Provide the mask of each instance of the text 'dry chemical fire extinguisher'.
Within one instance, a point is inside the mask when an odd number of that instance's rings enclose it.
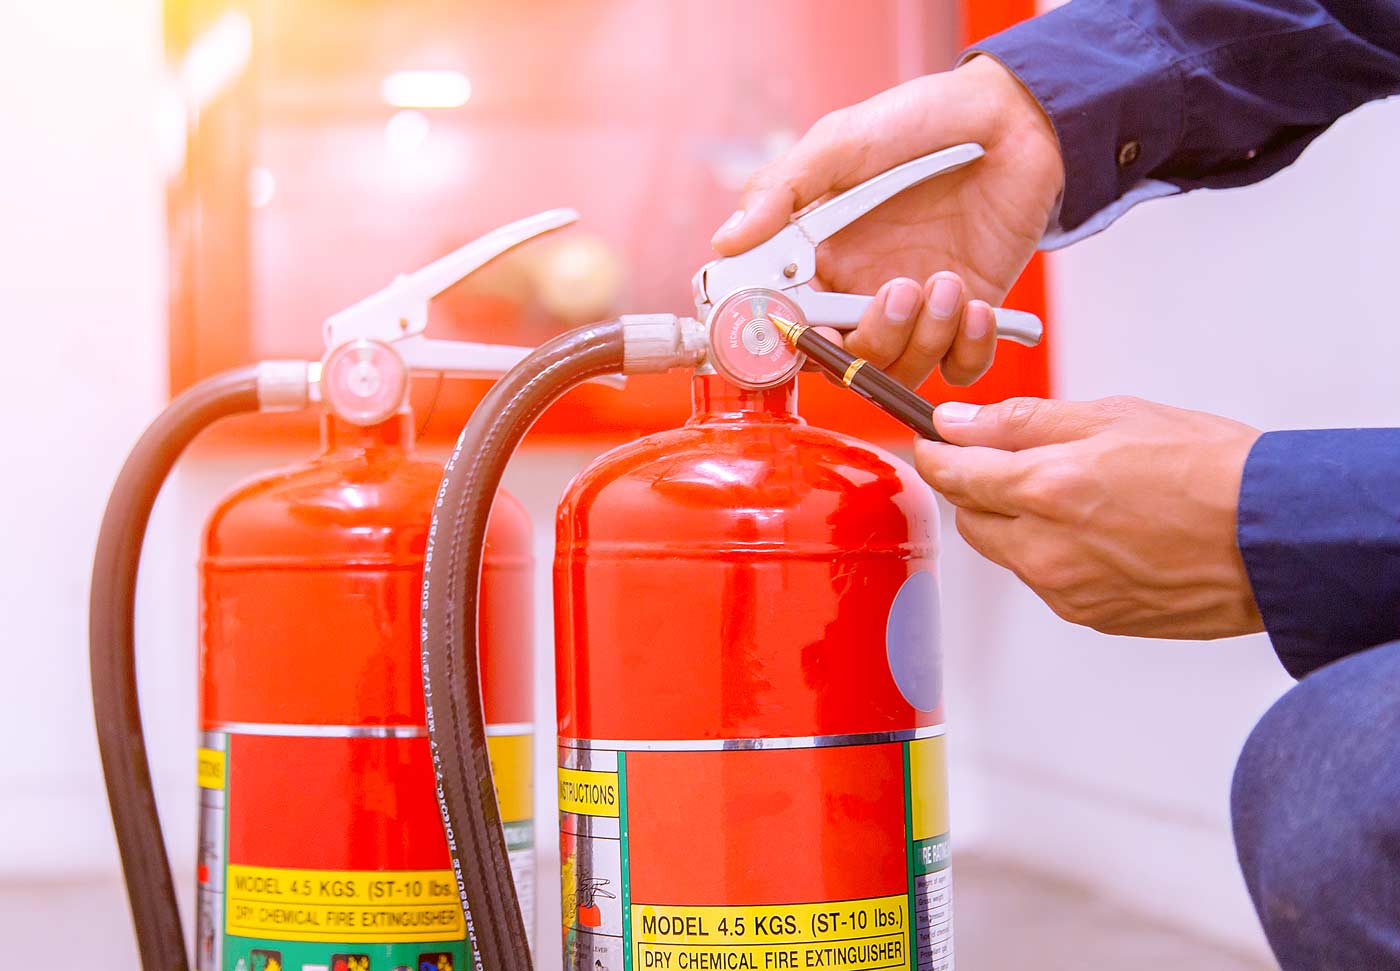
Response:
[[[424,572],[423,669],[440,802],[481,957],[488,971],[531,971],[504,857],[491,849],[489,781],[480,713],[473,710],[480,571],[488,512],[504,466],[536,415],[576,382],[598,375],[693,368],[693,415],[684,427],[643,438],[603,455],[576,477],[559,506],[555,571],[556,659],[564,965],[567,971],[771,971],[791,969],[952,971],[953,958],[936,554],[937,512],[931,493],[903,461],[859,440],[806,425],[796,412],[796,376],[804,361],[771,327],[769,312],[803,323],[852,328],[871,298],[812,289],[816,244],[901,190],[979,159],[981,147],[966,144],[899,166],[812,210],[748,254],[707,264],[694,278],[699,318],[626,317],[571,332],[539,348],[494,386],[463,431],[439,492]],[[1034,316],[998,311],[998,335],[1028,343],[1039,338]]]
[[[178,397],[141,438],[120,474],[103,521],[91,592],[91,665],[99,743],[143,966],[150,971],[189,968],[145,754],[135,683],[133,617],[136,571],[151,505],[177,457],[198,432],[227,414],[320,408],[324,450],[309,461],[246,482],[219,504],[206,527],[201,567],[200,828],[195,956],[200,971],[276,971],[283,968],[463,968],[472,956],[436,802],[419,668],[420,579],[431,510],[443,467],[415,454],[408,391],[411,372],[495,378],[520,361],[528,349],[432,340],[423,336],[429,299],[504,251],[576,219],[570,211],[553,211],[501,228],[326,320],[322,362],[269,362],[206,380]],[[531,537],[523,507],[503,493],[488,528],[481,584],[482,701],[488,754],[497,788],[496,817],[524,913],[533,913]]]

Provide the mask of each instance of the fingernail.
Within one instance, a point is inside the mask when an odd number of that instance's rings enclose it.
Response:
[[[972,340],[979,340],[987,336],[994,323],[994,317],[989,306],[978,302],[969,303],[969,312],[966,316],[966,336]],[[980,305],[981,309],[977,312],[970,312]]]
[[[982,406],[974,404],[958,402],[945,402],[936,407],[936,416],[944,421],[952,423],[965,423],[973,421],[980,411]]]
[[[724,235],[736,229],[743,222],[746,212],[741,209],[732,213],[716,232],[715,236]]]
[[[893,283],[887,292],[885,302],[885,315],[893,321],[902,323],[908,320],[913,314],[919,298],[919,290],[916,284],[909,282]]]
[[[929,301],[930,311],[935,317],[946,318],[951,317],[956,309],[961,293],[961,286],[957,280],[945,277],[937,280],[932,289]]]

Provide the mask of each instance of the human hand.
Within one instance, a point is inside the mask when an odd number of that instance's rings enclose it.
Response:
[[[1119,396],[1086,403],[1020,398],[982,407],[953,402],[937,407],[934,424],[950,444],[919,441],[915,460],[921,475],[956,506],[958,532],[982,555],[1013,571],[1062,618],[1112,634],[1175,638],[1217,638],[1264,629],[1236,541],[1236,513],[1245,460],[1260,431],[1230,419]]]
[[[990,366],[996,345],[992,306],[999,304],[1036,249],[1064,183],[1063,165],[1054,129],[1030,93],[994,58],[979,55],[953,71],[918,78],[822,118],[788,153],[753,174],[737,211],[715,235],[712,245],[723,255],[736,255],[771,237],[798,211],[906,161],[964,142],[980,142],[987,154],[971,165],[902,192],[824,243],[818,252],[816,286],[830,290],[877,295],[845,346],[911,387],[919,385],[936,366],[952,384],[970,384]]]

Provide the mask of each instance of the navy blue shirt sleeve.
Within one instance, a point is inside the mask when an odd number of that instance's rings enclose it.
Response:
[[[1274,647],[1286,669],[1296,677],[1349,654],[1400,638],[1400,428],[1269,432],[1258,438],[1245,464],[1238,511],[1238,541],[1258,605]]]
[[[1160,186],[1166,191],[1233,187],[1260,181],[1290,164],[1331,122],[1365,102],[1400,91],[1400,0],[1076,0],[981,42],[968,52],[992,55],[1009,68],[1039,101],[1057,130],[1067,173],[1057,230],[1073,231],[1126,195],[1144,198],[1164,193],[1142,187]]]

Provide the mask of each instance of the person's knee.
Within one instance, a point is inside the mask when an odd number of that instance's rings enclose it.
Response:
[[[1308,676],[1275,704],[1254,729],[1241,754],[1232,789],[1232,816],[1241,866],[1263,926],[1284,968],[1364,967],[1381,956],[1400,961],[1400,934],[1395,916],[1400,908],[1400,644],[1390,644],[1340,661]]]

